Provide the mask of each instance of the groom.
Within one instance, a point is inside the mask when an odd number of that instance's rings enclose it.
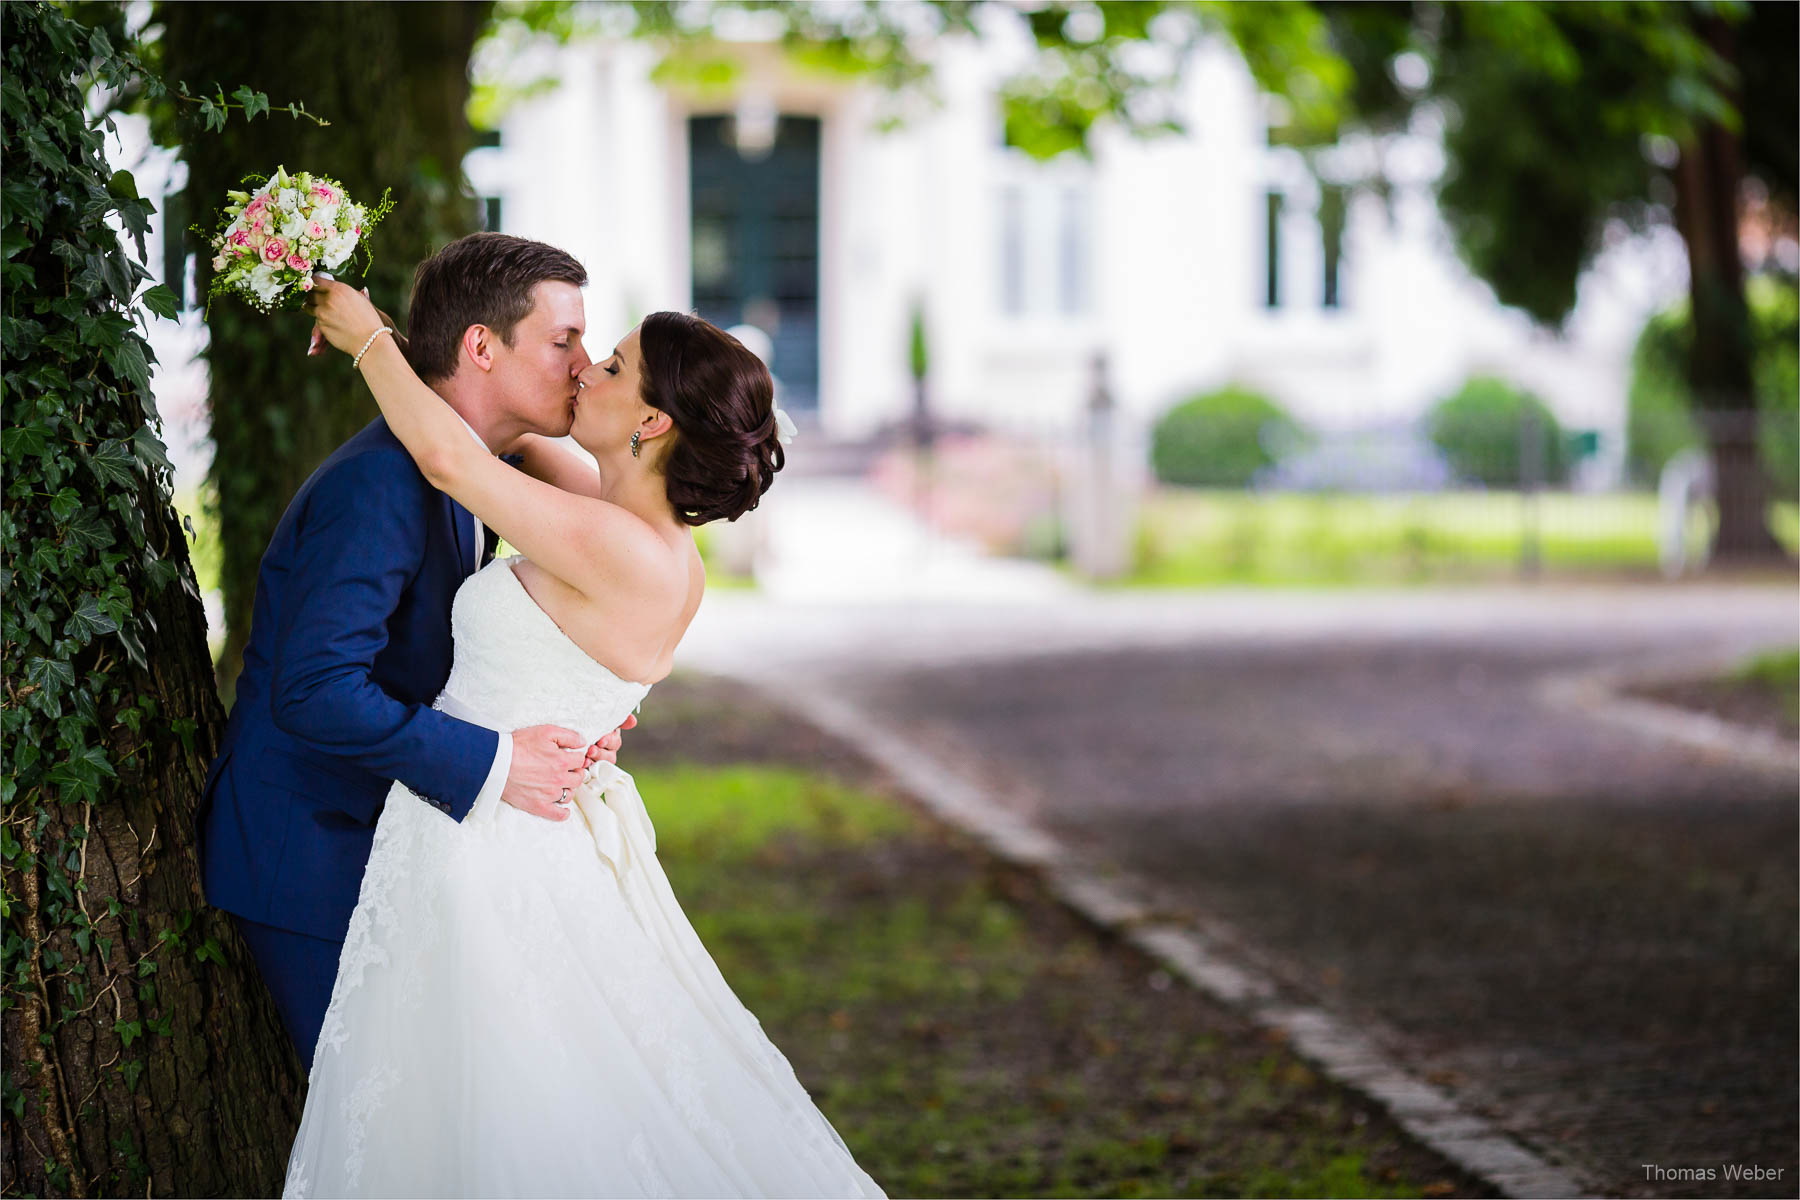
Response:
[[[616,756],[618,731],[589,747],[571,730],[541,725],[502,735],[431,708],[452,667],[451,603],[458,585],[492,557],[492,540],[473,515],[430,485],[379,417],[335,451],[298,490],[278,525],[260,566],[252,624],[233,709],[196,818],[207,901],[232,914],[309,1069],[380,811],[394,779],[459,822],[478,804],[502,802],[550,821],[568,819],[567,797],[590,760]],[[577,374],[590,364],[582,345],[584,267],[554,246],[485,232],[455,241],[418,267],[410,306],[408,360],[491,450],[509,445],[526,432],[563,437],[570,429]]]

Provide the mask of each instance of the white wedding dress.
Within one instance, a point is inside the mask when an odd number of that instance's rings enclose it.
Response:
[[[458,822],[396,783],[381,815],[321,1034],[285,1185],[287,1197],[883,1196],[801,1085],[788,1062],[729,988],[681,910],[654,854],[654,830],[629,775],[604,762],[592,769],[564,823],[538,819],[496,802]],[[617,727],[650,689],[619,678],[583,653],[539,607],[503,559],[469,577],[453,604],[454,666],[436,708],[501,731],[539,724],[562,724],[590,741]]]

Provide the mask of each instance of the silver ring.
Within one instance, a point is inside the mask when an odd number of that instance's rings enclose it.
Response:
[[[566,787],[562,789],[561,796],[558,802],[565,804],[569,801],[570,789]]]

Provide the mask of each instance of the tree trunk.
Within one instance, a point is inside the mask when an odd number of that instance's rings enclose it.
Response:
[[[22,921],[32,927],[51,888],[43,867],[78,825],[86,827],[80,862],[70,872],[95,931],[85,954],[66,928],[50,936],[30,967],[42,1003],[5,1014],[7,1060],[33,1064],[44,1102],[7,1126],[5,1187],[9,1194],[236,1196],[279,1194],[303,1096],[304,1074],[254,965],[226,914],[204,906],[194,846],[195,805],[223,723],[207,652],[205,615],[189,584],[144,598],[160,640],[146,647],[151,669],[125,686],[152,699],[167,724],[161,736],[143,736],[115,724],[106,749],[122,770],[101,803],[61,810],[26,839],[33,862],[7,890],[28,898]],[[149,515],[155,533],[192,580],[176,515],[166,494],[154,499]],[[46,1150],[50,1159],[79,1165],[60,1183],[46,1175]]]
[[[4,454],[4,720],[8,753],[0,859],[7,925],[3,948],[5,1105],[0,1191],[15,1195],[252,1195],[278,1191],[299,1109],[302,1073],[259,976],[224,914],[204,907],[194,848],[194,808],[223,723],[206,648],[206,622],[170,494],[169,468],[155,435],[147,345],[133,327],[143,275],[106,217],[141,228],[148,211],[128,176],[103,162],[101,132],[88,127],[79,79],[97,65],[116,81],[136,68],[56,6],[13,3],[0,8],[9,92],[4,109],[5,239]]]
[[[1753,384],[1753,347],[1738,238],[1738,196],[1744,173],[1739,138],[1719,123],[1708,120],[1682,150],[1676,172],[1676,221],[1688,248],[1693,335],[1688,376],[1697,416],[1708,438],[1714,462],[1719,523],[1712,561],[1721,565],[1781,561],[1787,554],[1770,531],[1767,518],[1769,487],[1759,461],[1757,442],[1758,417]],[[1705,36],[1727,61],[1732,61],[1732,32],[1725,21],[1708,16],[1702,26]]]
[[[476,228],[476,207],[462,180],[461,161],[473,144],[464,109],[469,95],[468,60],[492,4],[450,2],[426,3],[160,4],[165,74],[200,86],[216,79],[250,79],[276,103],[296,98],[331,124],[261,119],[207,135],[191,113],[179,131],[189,171],[183,202],[194,223],[206,228],[245,174],[271,174],[278,164],[337,177],[356,201],[372,204],[391,188],[396,207],[371,237],[376,257],[365,281],[380,308],[401,314],[415,265],[441,245]],[[231,299],[215,303],[208,314],[211,430],[216,452],[209,480],[218,510],[227,637],[218,665],[221,685],[229,691],[241,666],[262,552],[290,498],[326,455],[376,415],[376,407],[342,355],[306,358],[308,324],[299,313],[264,316]],[[210,252],[190,234],[202,290],[210,276]]]

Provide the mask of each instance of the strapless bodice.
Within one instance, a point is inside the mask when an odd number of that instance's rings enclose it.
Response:
[[[513,558],[497,560],[469,577],[458,589],[451,609],[454,658],[451,672],[434,706],[461,719],[503,731],[545,724],[569,727],[591,741],[615,729],[649,692],[650,685],[624,680],[586,654],[532,598],[512,568]]]

